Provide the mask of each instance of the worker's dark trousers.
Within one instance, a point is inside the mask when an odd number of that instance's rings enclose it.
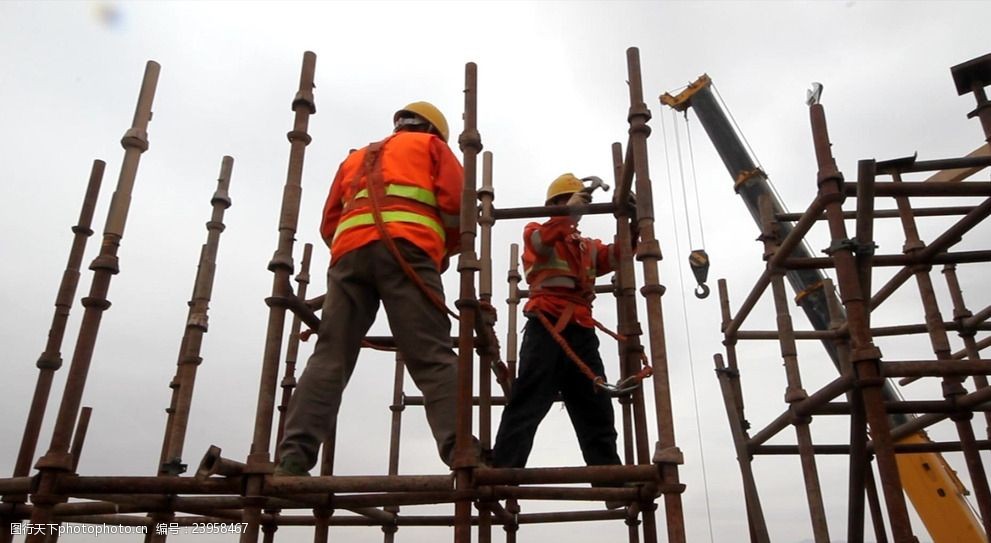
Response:
[[[454,447],[457,386],[457,358],[451,347],[450,320],[406,275],[382,241],[377,241],[341,256],[328,271],[328,292],[323,306],[317,343],[291,399],[285,424],[285,436],[279,447],[280,459],[293,458],[308,469],[315,465],[321,443],[334,434],[343,391],[354,370],[362,341],[374,320],[381,300],[385,308],[390,327],[410,375],[424,396],[426,415],[442,460],[450,466]],[[435,264],[423,251],[404,240],[396,239],[400,252],[424,282],[443,299],[443,286]],[[391,378],[383,380],[382,386],[391,386]]]
[[[596,393],[592,382],[566,354],[538,319],[531,317],[525,327],[520,354],[519,375],[512,388],[510,400],[503,413],[493,451],[493,463],[495,467],[525,468],[538,426],[549,410],[559,390],[577,436],[586,465],[608,465],[621,463],[616,451],[617,433],[614,426],[614,414],[610,398],[603,393]],[[594,330],[571,323],[560,333],[575,352],[596,374],[605,377],[602,361],[598,353],[599,342]]]

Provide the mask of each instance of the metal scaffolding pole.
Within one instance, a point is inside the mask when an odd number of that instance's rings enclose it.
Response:
[[[287,134],[290,144],[290,154],[278,228],[279,236],[277,248],[268,266],[273,273],[272,295],[266,301],[270,306],[255,420],[253,439],[245,468],[246,477],[244,495],[249,502],[244,509],[245,529],[241,536],[241,543],[257,543],[261,518],[262,489],[264,475],[273,471],[269,455],[278,373],[279,360],[285,326],[286,308],[275,302],[277,298],[290,296],[290,276],[293,270],[293,251],[301,198],[301,179],[305,150],[311,139],[307,132],[309,119],[316,111],[313,95],[316,54],[307,51],[304,55],[298,90],[292,102],[294,117],[293,129]]]
[[[123,234],[141,154],[148,149],[147,129],[160,68],[156,62],[148,61],[146,67],[132,125],[121,140],[125,153],[116,189],[109,208],[100,253],[89,267],[94,273],[89,295],[81,301],[85,309],[48,452],[35,464],[41,473],[38,489],[32,496],[32,501],[36,506],[31,515],[31,524],[50,524],[53,519],[53,506],[65,499],[56,493],[58,478],[72,469],[73,463],[69,448],[93,354],[103,312],[111,306],[107,298],[111,279],[119,270],[117,253]],[[34,543],[43,543],[46,534],[35,533],[28,536],[27,541]]]

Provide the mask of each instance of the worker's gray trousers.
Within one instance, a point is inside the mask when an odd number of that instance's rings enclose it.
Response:
[[[450,466],[455,442],[457,358],[452,348],[449,317],[427,299],[425,294],[407,277],[383,242],[377,241],[341,256],[328,271],[328,288],[316,345],[291,399],[285,424],[285,436],[279,447],[280,459],[293,458],[308,470],[315,465],[321,443],[334,434],[343,391],[354,370],[362,341],[374,321],[381,299],[397,346],[411,377],[424,396],[426,415],[442,460]],[[402,255],[423,281],[443,299],[443,286],[435,264],[423,251],[403,239],[395,241]],[[381,386],[389,386],[392,379],[386,379]],[[393,375],[390,370],[382,375]]]

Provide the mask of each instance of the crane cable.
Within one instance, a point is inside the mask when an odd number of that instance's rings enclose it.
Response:
[[[694,371],[691,328],[688,321],[685,291],[685,283],[683,279],[683,269],[680,259],[678,265],[679,292],[681,297],[683,321],[686,333],[689,365],[688,370],[690,377],[699,452],[703,484],[706,513],[710,543],[714,543],[714,538],[707,472],[706,467],[698,394]],[[668,179],[669,201],[674,202],[674,193],[671,181],[671,163],[669,153],[666,152],[668,147],[667,133],[662,115],[661,121],[662,135],[664,142],[666,171]],[[675,236],[676,250],[680,255],[681,247],[675,215],[672,210],[671,216],[672,230]],[[677,129],[677,119],[676,112],[672,111],[675,122],[675,132]],[[680,149],[679,151],[679,164],[680,162]]]
[[[704,231],[701,218],[700,200],[698,192],[698,184],[695,175],[695,166],[691,142],[690,131],[688,133],[688,146],[691,163],[695,199],[697,212],[696,216],[701,238],[701,247],[697,248],[692,238],[691,214],[688,209],[688,197],[686,191],[685,170],[682,158],[681,144],[677,128],[676,112],[672,111],[675,119],[675,128],[674,132],[677,155],[683,206],[690,250],[689,262],[697,283],[695,296],[700,299],[706,298],[710,291],[706,284],[709,267],[709,257],[705,250]],[[686,110],[685,114],[686,132],[688,119]]]

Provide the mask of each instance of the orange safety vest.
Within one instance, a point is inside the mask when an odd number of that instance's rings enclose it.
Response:
[[[440,268],[445,257],[457,250],[459,218],[464,170],[445,142],[432,134],[400,131],[382,141],[375,167],[379,168],[384,182],[385,198],[382,203],[382,218],[389,236],[407,240],[425,251]],[[367,185],[367,173],[364,166],[368,146],[351,153],[339,167],[325,204],[320,234],[331,249],[333,263],[344,254],[380,239],[380,233],[376,227]]]
[[[539,311],[558,320],[558,329],[571,322],[587,327],[593,327],[595,323],[591,314],[591,303],[594,298],[594,282],[596,277],[612,272],[616,268],[617,254],[615,246],[596,239],[582,237],[573,220],[568,217],[555,217],[543,223],[529,223],[524,230],[524,252],[523,256],[524,272],[530,288],[529,299],[523,312]],[[547,280],[556,277],[570,278],[576,286],[572,288],[543,285]]]

